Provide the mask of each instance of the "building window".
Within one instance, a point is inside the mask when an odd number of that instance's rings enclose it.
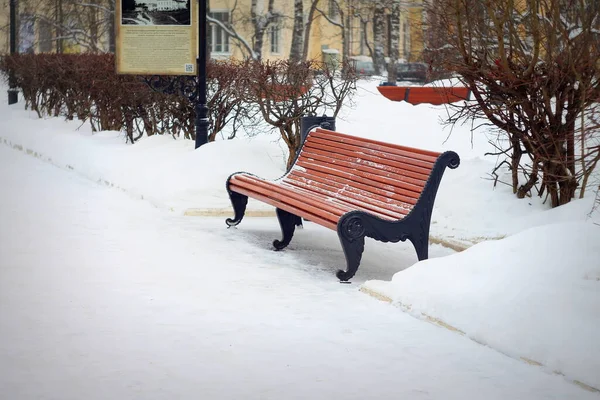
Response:
[[[210,51],[213,53],[230,53],[229,35],[227,33],[222,27],[215,23],[211,23],[210,26],[210,39],[209,43],[210,47]],[[220,11],[216,12],[210,12],[209,14],[212,18],[221,22],[225,25],[229,25],[229,11]]]
[[[39,19],[39,52],[44,53],[52,52],[53,36],[52,38],[53,30],[52,25],[47,21],[43,19]]]
[[[408,60],[410,55],[411,50],[410,33],[410,27],[407,21],[404,21],[403,26],[403,54],[404,58]]]
[[[339,14],[339,9],[336,0],[329,0],[328,5],[328,15],[330,19],[334,20],[338,20]]]
[[[271,54],[281,54],[281,47],[280,43],[281,35],[281,27],[278,21],[269,27],[270,49]]]
[[[18,42],[18,53],[34,53],[35,35],[35,19],[33,15],[27,14],[21,14],[19,21]]]
[[[367,26],[366,22],[361,22],[360,37],[360,50],[359,48],[360,55],[364,55],[366,51],[365,46],[367,39],[367,31],[366,33]]]

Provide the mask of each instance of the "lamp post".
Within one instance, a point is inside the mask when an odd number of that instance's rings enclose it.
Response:
[[[197,78],[197,86],[196,90],[198,95],[196,99],[195,114],[196,114],[195,123],[196,132],[195,145],[195,149],[208,142],[208,125],[209,127],[206,86],[207,42],[207,0],[198,0],[199,4],[198,39]]]
[[[13,55],[16,53],[16,32],[17,0],[10,0],[10,54]],[[8,102],[9,105],[17,103],[18,99],[18,90],[15,86],[15,79],[14,72],[11,67],[9,74],[9,79]]]

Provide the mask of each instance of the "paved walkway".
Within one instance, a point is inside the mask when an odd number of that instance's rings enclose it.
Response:
[[[309,235],[300,235],[290,251],[268,252],[268,243],[279,230],[271,218],[248,219],[245,229],[225,229],[222,219],[173,216],[115,190],[103,187],[0,145],[0,389],[3,398],[14,400],[35,399],[384,399],[599,399],[556,375],[512,359],[444,329],[406,315],[395,308],[358,292],[358,284],[341,285],[335,279],[330,265],[342,255],[330,233],[314,228]],[[381,275],[389,275],[394,259],[414,252],[409,248],[371,256],[370,264],[381,264]]]

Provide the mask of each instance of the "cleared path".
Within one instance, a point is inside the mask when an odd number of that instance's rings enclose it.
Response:
[[[303,251],[267,252],[268,242],[280,233],[273,219],[247,219],[245,230],[226,230],[222,218],[196,218],[173,216],[115,190],[102,187],[0,145],[0,393],[7,399],[416,399],[596,399],[600,398],[552,374],[509,358],[465,338],[409,316],[394,308],[358,292],[358,285],[340,285],[335,279],[329,264],[340,257],[340,249],[322,241],[319,230],[295,244]],[[392,265],[396,252],[374,259]]]

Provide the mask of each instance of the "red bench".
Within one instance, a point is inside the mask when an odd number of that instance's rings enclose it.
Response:
[[[290,242],[296,228],[303,218],[337,231],[346,257],[347,269],[337,271],[337,277],[344,282],[353,277],[359,266],[366,236],[385,242],[412,241],[420,261],[427,258],[430,221],[436,193],[446,167],[457,168],[460,162],[458,154],[451,151],[441,153],[385,143],[318,128],[309,133],[293,166],[283,177],[272,182],[241,171],[231,175],[225,183],[235,212],[234,218],[225,220],[228,226],[238,225],[243,218],[249,197],[265,202],[275,207],[283,236],[282,240],[275,240],[273,244],[276,250],[284,249]]]
[[[425,103],[435,105],[447,104],[463,100],[470,100],[470,90],[466,87],[424,87],[414,86],[410,87],[394,86],[378,86],[377,88],[380,93],[387,98],[393,101],[405,101],[414,105]]]

